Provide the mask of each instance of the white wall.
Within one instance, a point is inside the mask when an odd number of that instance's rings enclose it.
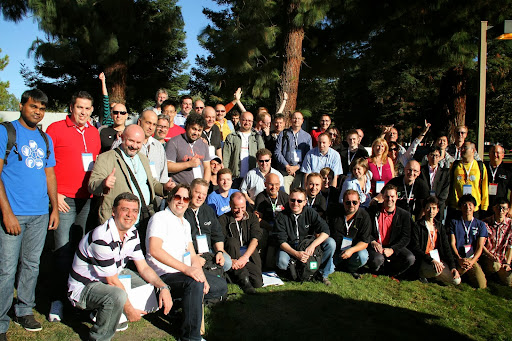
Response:
[[[44,117],[43,119],[39,124],[40,128],[41,127],[44,132],[51,123],[65,119],[67,113],[62,113],[46,112]],[[6,111],[0,111],[0,119],[3,121],[14,121],[20,118],[20,112]]]

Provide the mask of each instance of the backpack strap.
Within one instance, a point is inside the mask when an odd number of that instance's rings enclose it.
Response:
[[[46,159],[48,160],[51,153],[48,137],[46,133],[42,131],[43,130],[39,127],[37,127],[37,131],[38,130],[46,145]]]
[[[5,166],[7,164],[7,160],[10,153],[13,148],[14,148],[14,152],[18,155],[18,160],[22,162],[22,158],[18,151],[18,148],[16,140],[16,131],[14,127],[11,122],[5,121],[7,122],[1,122],[0,124],[6,128],[7,134],[8,139],[6,147],[4,162]]]

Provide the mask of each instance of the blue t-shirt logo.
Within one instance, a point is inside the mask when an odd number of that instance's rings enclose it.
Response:
[[[28,145],[21,146],[21,152],[26,158],[25,163],[27,167],[32,168],[37,167],[35,168],[39,169],[43,168],[44,164],[43,160],[45,153],[42,148],[38,148],[37,143],[33,140],[29,140]]]

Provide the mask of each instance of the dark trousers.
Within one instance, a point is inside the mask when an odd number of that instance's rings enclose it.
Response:
[[[415,261],[415,257],[411,251],[406,248],[395,250],[391,257],[387,258],[382,254],[375,251],[372,245],[368,246],[369,259],[367,263],[371,271],[375,273],[380,272],[390,276],[397,276],[401,274],[414,264]]]
[[[262,274],[262,265],[261,258],[259,253],[257,248],[251,256],[244,268],[237,270],[229,270],[233,274],[237,281],[239,281],[246,277],[249,278],[253,287],[258,288],[262,287],[263,283]],[[225,246],[225,251],[230,255],[232,259],[237,259],[241,257],[240,250],[241,245],[239,239],[231,237],[226,239]]]
[[[162,275],[161,279],[170,286],[172,298],[181,298],[183,305],[183,322],[181,328],[181,340],[201,340],[201,334],[200,332],[202,317],[203,290],[204,286],[203,282],[198,282],[182,273],[172,273]]]
[[[217,276],[206,271],[204,271],[205,276],[207,281],[210,286],[209,292],[205,295],[204,300],[210,300],[221,299],[226,297],[228,288],[227,287],[227,283],[225,279]]]

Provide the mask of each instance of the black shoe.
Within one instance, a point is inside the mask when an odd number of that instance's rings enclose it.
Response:
[[[357,279],[361,279],[362,275],[356,272],[354,272],[350,274],[352,275],[354,279],[359,280]]]
[[[23,327],[25,330],[30,331],[38,331],[42,330],[42,327],[40,323],[35,319],[33,315],[27,315],[25,316],[19,317],[15,316],[14,318],[14,322],[19,325]]]
[[[0,341],[7,341],[7,338],[6,333],[0,333]]]
[[[255,294],[256,292],[255,288],[252,285],[248,277],[244,277],[240,282],[240,284],[239,284],[244,293],[249,294]]]

